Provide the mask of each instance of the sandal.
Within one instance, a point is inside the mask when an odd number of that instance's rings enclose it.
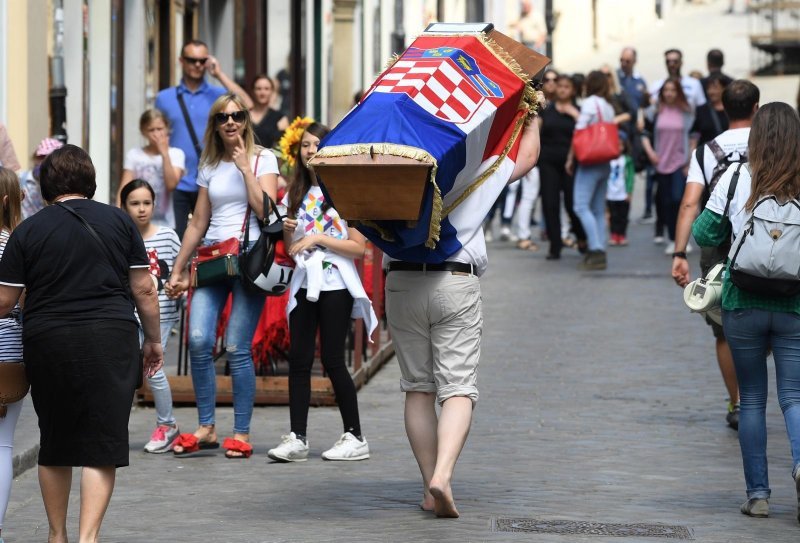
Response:
[[[527,250],[533,252],[539,251],[539,247],[536,243],[529,239],[525,239],[517,242],[517,248],[523,250]]]
[[[232,438],[225,438],[223,442],[223,447],[226,451],[225,456],[229,459],[247,459],[252,455],[253,449],[252,445],[250,443],[240,440]],[[230,454],[232,453],[240,453],[238,454]]]
[[[184,456],[202,450],[218,449],[220,444],[216,441],[199,440],[194,434],[188,433],[182,433],[177,437],[173,443],[173,452],[174,456]],[[175,448],[179,446],[182,450],[179,451]]]

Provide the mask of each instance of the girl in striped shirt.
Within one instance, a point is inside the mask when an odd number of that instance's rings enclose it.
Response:
[[[135,179],[123,187],[120,194],[120,200],[123,208],[131,217],[141,233],[150,262],[150,271],[158,285],[160,312],[162,346],[165,352],[172,329],[179,319],[178,300],[169,298],[163,290],[163,281],[169,278],[176,257],[180,249],[180,241],[175,231],[167,226],[160,226],[151,222],[155,203],[155,191],[149,183],[141,179]],[[152,377],[148,377],[148,383],[153,395],[157,416],[157,426],[144,450],[151,453],[164,453],[170,451],[173,443],[179,432],[173,412],[173,406],[171,390],[166,376],[162,368]]]
[[[0,416],[0,534],[8,504],[13,476],[13,458],[12,453],[14,432],[20,413],[23,400],[6,405],[7,411],[4,417]],[[0,256],[1,258],[12,231],[20,221],[22,195],[16,174],[11,169],[0,167]],[[0,319],[0,364],[22,363],[22,326],[20,316],[20,307],[16,306],[8,316]]]

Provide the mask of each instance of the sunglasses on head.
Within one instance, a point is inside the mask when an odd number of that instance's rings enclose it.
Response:
[[[184,61],[190,64],[196,64],[205,65],[208,59],[207,57],[203,58],[196,58],[192,57],[184,56],[182,57]]]
[[[247,116],[247,112],[240,110],[231,113],[227,113],[221,112],[215,114],[214,117],[216,124],[221,125],[227,123],[228,119],[232,119],[236,123],[241,124],[246,120]]]

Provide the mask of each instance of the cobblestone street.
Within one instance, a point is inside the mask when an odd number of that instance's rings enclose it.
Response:
[[[289,428],[287,408],[257,408],[253,424],[254,456],[246,461],[227,461],[220,452],[184,459],[140,453],[155,417],[151,408],[134,408],[131,420],[131,467],[119,471],[117,486],[103,529],[103,542],[169,542],[181,540],[264,542],[287,541],[618,541],[615,537],[500,532],[505,518],[680,526],[701,542],[797,541],[798,533],[788,445],[773,389],[768,414],[773,495],[770,520],[751,519],[740,514],[737,507],[746,498],[736,433],[724,425],[725,393],[714,358],[712,334],[699,317],[689,315],[667,273],[669,259],[651,241],[651,226],[631,226],[631,247],[610,249],[608,271],[591,274],[576,271],[577,253],[567,253],[556,263],[500,242],[490,246],[491,267],[483,279],[485,330],[480,381],[481,395],[471,436],[457,469],[454,489],[462,518],[442,521],[416,508],[421,495],[418,471],[404,435],[398,365],[392,360],[360,393],[362,423],[373,453],[369,461],[348,464],[324,463],[318,455],[339,436],[339,414],[335,408],[312,409],[309,427],[312,459],[304,464],[271,464],[265,454]],[[47,528],[34,468],[16,479],[4,534],[7,543],[44,541]],[[179,422],[190,432],[195,426],[195,409],[178,409]],[[231,407],[217,410],[221,436],[231,428]],[[30,409],[24,415],[17,433],[34,433]],[[70,516],[73,528],[77,521],[77,493],[73,493]],[[634,541],[660,541],[638,535]]]

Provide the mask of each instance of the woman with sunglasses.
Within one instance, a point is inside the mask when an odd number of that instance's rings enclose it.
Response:
[[[189,287],[187,267],[191,256],[201,243],[208,245],[240,236],[248,207],[253,208],[248,226],[251,245],[261,234],[255,217],[262,218],[268,210],[263,209],[263,192],[276,199],[278,166],[275,156],[255,146],[253,126],[245,104],[237,95],[227,94],[217,99],[212,106],[204,138],[205,145],[198,172],[198,199],[192,219],[187,229],[167,287],[168,294],[175,297]],[[265,294],[246,292],[241,281],[235,277],[213,284],[196,288],[191,301],[189,349],[192,367],[191,371],[199,417],[199,428],[192,434],[180,434],[172,450],[178,456],[204,449],[214,449],[219,447],[215,425],[216,375],[212,352],[216,337],[217,320],[230,294],[232,305],[226,333],[227,359],[233,384],[234,425],[232,437],[223,442],[227,458],[248,458],[252,452],[249,437],[255,390],[255,376],[250,346],[265,300]]]

